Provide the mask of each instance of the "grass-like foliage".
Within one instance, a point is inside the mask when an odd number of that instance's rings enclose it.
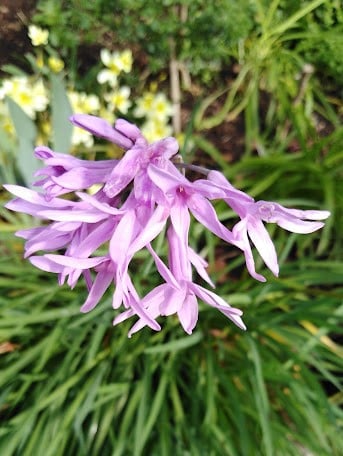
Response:
[[[244,309],[248,331],[244,333],[230,325],[224,317],[207,307],[201,308],[198,329],[190,336],[185,336],[175,319],[164,320],[162,332],[154,334],[149,328],[128,339],[126,323],[112,329],[110,322],[113,316],[110,295],[91,314],[79,315],[79,308],[87,294],[85,288],[79,287],[71,291],[57,286],[55,278],[37,270],[21,258],[22,243],[5,231],[5,226],[16,230],[28,222],[3,210],[2,230],[0,319],[1,357],[1,416],[0,453],[5,455],[30,454],[62,455],[85,454],[122,455],[130,454],[176,455],[298,455],[306,452],[316,455],[339,455],[343,444],[341,428],[343,417],[340,407],[342,403],[341,380],[343,352],[340,347],[343,286],[343,266],[340,260],[338,236],[332,223],[318,236],[285,235],[281,230],[274,233],[281,262],[281,278],[273,279],[270,275],[267,284],[259,284],[240,271],[241,259],[231,252],[224,252],[221,244],[210,237],[204,248],[209,257],[213,258],[212,267],[219,283],[217,291],[231,303]],[[329,165],[339,160],[339,153],[331,153],[323,162],[313,156],[303,157],[246,158],[231,171],[240,179],[240,185],[258,197],[270,194],[294,205],[312,205],[316,200],[324,201],[328,209],[339,209],[340,169]],[[137,277],[142,293],[154,283],[150,261],[140,256]],[[193,233],[194,244],[203,242],[207,235],[198,228]],[[231,214],[223,207],[221,219],[229,222]],[[325,259],[317,256],[321,245],[325,246]],[[225,255],[234,259],[223,262]],[[317,185],[320,174],[323,185]]]
[[[97,454],[111,455],[140,454],[168,455],[174,454],[277,455],[299,455],[306,449],[316,455],[339,455],[343,444],[338,423],[342,421],[340,383],[342,367],[342,350],[329,336],[340,332],[339,323],[342,317],[343,267],[336,262],[324,263],[310,259],[291,263],[283,268],[283,278],[264,285],[254,283],[249,279],[223,286],[222,293],[246,311],[248,332],[242,333],[228,325],[226,319],[211,310],[201,310],[199,326],[192,336],[184,336],[176,321],[167,321],[162,333],[152,334],[148,329],[128,340],[125,324],[114,329],[110,325],[112,314],[110,299],[106,300],[91,314],[80,316],[79,307],[85,294],[85,289],[68,290],[58,287],[51,277],[40,273],[22,260],[17,253],[2,254],[0,266],[2,291],[0,328],[1,346],[1,454],[43,454],[50,455]]]

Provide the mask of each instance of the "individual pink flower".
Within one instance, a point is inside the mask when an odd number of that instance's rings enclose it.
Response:
[[[236,240],[243,242],[243,249],[245,256],[247,267],[251,275],[256,279],[263,282],[267,279],[263,276],[255,271],[255,265],[250,242],[251,241],[258,251],[267,267],[272,271],[276,277],[279,273],[279,267],[275,247],[266,228],[264,227],[263,222],[274,223],[291,232],[304,234],[311,233],[323,227],[324,223],[317,221],[327,219],[331,213],[327,211],[309,210],[288,209],[275,202],[261,201],[257,201],[242,192],[237,192],[223,174],[217,171],[210,171],[207,177],[211,186],[215,185],[218,189],[224,192],[221,197],[238,215],[241,220],[234,227],[232,231]]]
[[[106,182],[108,176],[117,164],[119,160],[105,160],[99,161],[81,160],[70,155],[55,152],[45,146],[40,146],[35,149],[35,156],[44,162],[46,166],[40,169],[35,173],[35,177],[39,178],[33,185],[43,187],[46,199],[50,200],[55,197],[78,190],[86,189],[95,184],[100,184]]]

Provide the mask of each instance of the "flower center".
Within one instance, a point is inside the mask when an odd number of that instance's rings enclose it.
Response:
[[[261,201],[256,203],[258,206],[258,212],[262,219],[269,221],[273,217],[275,209],[275,204],[263,201]]]

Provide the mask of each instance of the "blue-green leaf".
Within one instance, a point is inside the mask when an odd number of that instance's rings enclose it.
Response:
[[[68,153],[70,149],[72,133],[72,125],[69,121],[69,117],[72,115],[72,109],[65,88],[62,77],[57,75],[51,75],[51,100],[52,118],[53,140],[53,148],[59,152]]]
[[[7,98],[8,107],[15,129],[18,138],[19,146],[18,144],[17,166],[26,184],[31,186],[34,172],[40,167],[39,161],[34,156],[34,150],[37,131],[33,120],[23,111],[21,107],[10,98]]]

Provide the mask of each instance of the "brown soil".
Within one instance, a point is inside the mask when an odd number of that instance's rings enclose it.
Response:
[[[7,63],[17,64],[22,68],[25,63],[24,54],[29,50],[31,45],[27,33],[27,27],[33,14],[36,3],[36,0],[1,0],[0,7],[0,67]]]

